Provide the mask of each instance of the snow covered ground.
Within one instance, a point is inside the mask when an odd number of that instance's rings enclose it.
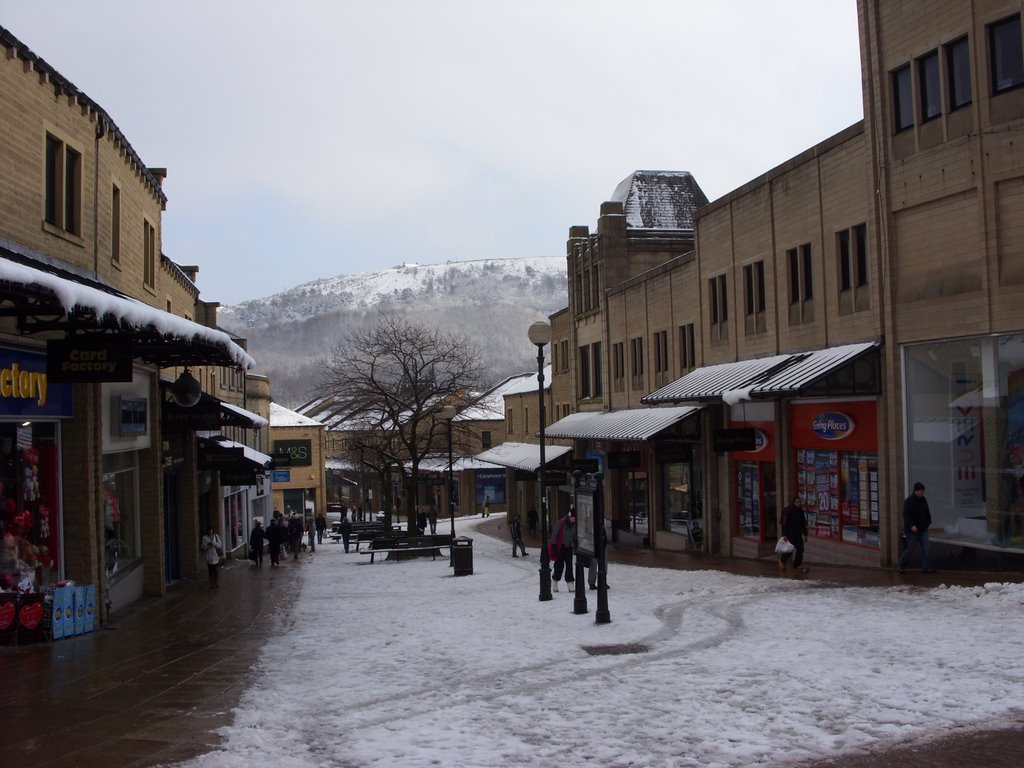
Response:
[[[737,766],[793,764],[864,747],[997,724],[1007,715],[1024,710],[1024,584],[990,584],[982,588],[846,588],[819,581],[745,577],[710,571],[689,572],[609,565],[611,624],[595,624],[596,592],[587,591],[590,613],[573,614],[573,593],[562,590],[549,602],[539,602],[536,549],[529,559],[513,559],[508,544],[471,531],[473,520],[457,522],[457,531],[474,537],[474,575],[455,578],[445,558],[369,564],[369,558],[326,542],[301,569],[302,586],[289,611],[276,616],[281,634],[254,663],[255,682],[243,696],[220,749],[186,764],[200,768],[247,766],[517,766]]]

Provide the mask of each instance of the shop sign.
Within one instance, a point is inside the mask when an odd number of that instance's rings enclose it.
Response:
[[[290,470],[274,470],[271,474],[272,483],[290,483]]]
[[[640,451],[614,451],[608,453],[607,457],[609,469],[613,469],[618,470],[639,468],[642,464],[642,455]]]
[[[71,337],[61,340],[51,340],[47,341],[46,361],[47,375],[51,381],[68,383],[81,382],[129,382],[133,380],[133,367],[131,338],[123,336],[106,336],[101,339]]]
[[[243,448],[217,445],[211,445],[207,443],[199,443],[197,451],[197,467],[201,470],[244,468],[246,460]]]
[[[715,429],[712,436],[713,440],[713,450],[717,453],[723,453],[735,451],[750,452],[757,450],[755,428],[727,428],[725,429]]]
[[[769,440],[767,435],[761,430],[754,428],[755,437],[755,446],[752,452],[756,453],[764,450],[768,446]]]
[[[220,482],[222,486],[253,486],[257,484],[257,477],[254,469],[244,469],[240,470],[234,469],[229,469],[220,471]]]
[[[274,440],[273,452],[275,456],[282,454],[289,454],[290,458],[290,466],[312,466],[312,444],[310,440]]]
[[[825,440],[841,440],[853,433],[855,426],[853,419],[848,415],[839,411],[825,411],[820,413],[812,420],[811,427],[813,432],[819,437]]]
[[[22,418],[69,417],[73,416],[73,404],[72,385],[63,383],[49,382],[46,370],[46,356],[40,353],[0,347],[0,416],[14,416]]]
[[[216,431],[221,427],[219,405],[213,400],[201,400],[197,404],[189,408],[185,408],[170,401],[162,402],[161,413],[162,429],[167,432]]]

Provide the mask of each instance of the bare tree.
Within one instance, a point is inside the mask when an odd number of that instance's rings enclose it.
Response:
[[[442,331],[412,322],[400,315],[382,314],[374,327],[351,330],[334,348],[329,355],[315,360],[321,374],[317,392],[322,396],[343,399],[350,404],[352,416],[360,419],[368,428],[360,441],[364,464],[377,471],[384,481],[382,488],[386,502],[390,502],[389,472],[395,471],[400,478],[407,520],[414,520],[420,463],[428,455],[442,451],[446,445],[448,423],[439,418],[439,411],[446,405],[460,406],[482,387],[483,373],[478,351],[464,335]],[[386,503],[384,509],[389,525],[393,504]]]

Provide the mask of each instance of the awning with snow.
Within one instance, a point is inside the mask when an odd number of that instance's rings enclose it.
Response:
[[[263,472],[270,468],[273,461],[272,457],[249,446],[230,440],[219,435],[197,435],[199,453],[196,461],[200,469],[219,469],[223,471],[246,471]]]
[[[878,341],[874,341],[827,348],[821,350],[766,357],[702,367],[640,399],[646,404],[712,401],[720,400],[728,404],[754,399],[807,394],[877,394],[880,388]]]
[[[103,340],[110,337],[114,344],[130,344],[133,357],[163,367],[194,365],[219,365],[249,369],[256,361],[225,333],[150,306],[103,283],[94,277],[14,249],[0,242],[0,317],[15,317],[19,333],[30,334],[55,331],[81,338]]]
[[[161,415],[164,430],[175,432],[198,431],[216,432],[226,427],[237,427],[249,429],[266,428],[269,424],[268,420],[258,414],[226,402],[206,393],[201,393],[199,401],[192,407],[183,407],[167,398],[162,404]],[[160,384],[166,390],[172,386],[171,380],[161,377]]]
[[[536,471],[540,465],[540,445],[533,443],[505,442],[495,447],[476,455],[477,460],[488,462],[505,467],[530,471]],[[545,463],[549,465],[554,461],[572,451],[571,447],[551,445],[545,445]]]
[[[479,460],[477,457],[455,455],[452,459],[452,472],[459,472],[465,470],[494,469],[504,465]],[[434,455],[423,458],[418,466],[421,471],[446,473],[448,469],[448,456]]]
[[[545,435],[554,438],[577,439],[599,439],[625,441],[644,441],[684,419],[700,411],[703,406],[677,406],[675,407],[656,407],[603,412],[578,412],[565,417],[545,429]]]

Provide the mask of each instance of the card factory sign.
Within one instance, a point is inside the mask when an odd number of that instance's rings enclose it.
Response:
[[[127,337],[112,336],[104,339],[88,339],[71,337],[63,340],[51,340],[47,342],[46,360],[48,378],[55,382],[131,382],[133,372],[131,342]]]

